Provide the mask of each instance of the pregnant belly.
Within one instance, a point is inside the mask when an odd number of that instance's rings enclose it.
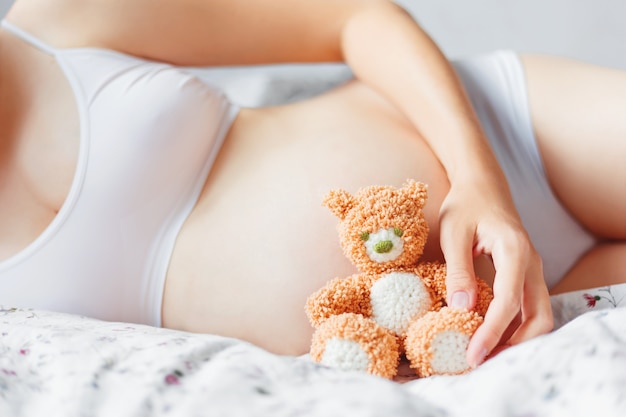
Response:
[[[204,188],[200,200],[181,230],[169,268],[164,297],[163,322],[167,327],[239,337],[280,353],[300,354],[306,351],[311,333],[304,311],[305,298],[335,276],[347,276],[355,271],[340,249],[336,228],[337,220],[321,203],[325,194],[331,189],[340,188],[353,192],[361,187],[375,184],[400,186],[409,177],[429,184],[429,201],[426,207],[426,217],[432,227],[425,258],[434,259],[440,257],[437,235],[437,213],[448,186],[443,170],[427,145],[408,122],[381,98],[358,82],[353,82],[336,90],[309,101],[283,107],[243,111],[235,122]]]

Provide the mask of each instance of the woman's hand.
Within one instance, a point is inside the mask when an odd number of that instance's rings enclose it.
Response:
[[[552,330],[552,316],[548,291],[544,281],[541,259],[533,247],[517,213],[503,179],[498,181],[496,176],[485,180],[475,179],[454,183],[442,205],[440,214],[441,244],[447,264],[447,278],[448,304],[454,308],[472,308],[476,301],[476,282],[474,272],[473,257],[485,254],[491,256],[496,273],[493,286],[494,298],[487,312],[484,323],[473,336],[468,347],[467,362],[475,368],[490,354]]]

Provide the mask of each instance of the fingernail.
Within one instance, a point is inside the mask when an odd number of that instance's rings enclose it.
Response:
[[[469,297],[467,293],[463,291],[458,291],[454,293],[453,294],[451,298],[450,307],[454,309],[467,309],[469,304]]]

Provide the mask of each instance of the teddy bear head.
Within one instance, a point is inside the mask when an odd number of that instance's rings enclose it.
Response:
[[[416,264],[423,252],[429,229],[422,211],[427,199],[427,185],[409,179],[401,189],[388,186],[374,186],[362,189],[353,195],[343,190],[333,190],[326,197],[323,204],[340,219],[339,227],[340,242],[346,256],[362,272],[379,274],[389,270],[412,266]]]

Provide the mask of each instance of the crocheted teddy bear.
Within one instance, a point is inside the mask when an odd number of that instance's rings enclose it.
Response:
[[[491,288],[480,279],[477,303],[473,311],[446,308],[445,264],[434,262],[419,262],[426,242],[429,229],[422,210],[427,200],[427,185],[410,180],[401,188],[374,186],[363,189],[354,195],[342,190],[330,191],[323,203],[340,219],[339,230],[341,244],[345,254],[360,272],[346,278],[336,278],[307,299],[306,312],[316,330],[312,339],[310,355],[314,360],[323,364],[348,370],[360,370],[388,378],[396,375],[400,357],[403,352],[418,376],[423,377],[435,374],[459,374],[470,370],[465,358],[467,345],[471,336],[480,324],[492,297]]]

